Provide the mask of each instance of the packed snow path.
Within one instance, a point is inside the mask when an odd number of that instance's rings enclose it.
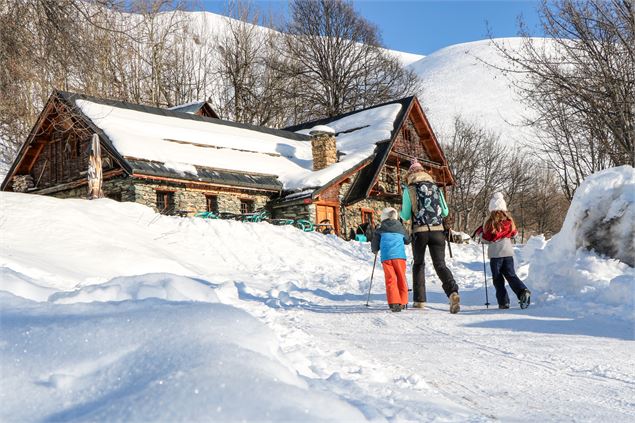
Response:
[[[361,406],[366,417],[419,421],[446,418],[450,420],[554,421],[585,420],[625,421],[635,418],[635,380],[633,376],[633,327],[628,323],[575,317],[567,313],[554,313],[540,306],[527,309],[500,310],[479,305],[484,299],[484,291],[480,289],[464,291],[462,297],[464,304],[459,315],[450,315],[441,288],[435,285],[427,309],[410,309],[401,313],[391,313],[386,308],[383,294],[373,294],[370,309],[365,308],[365,296],[341,296],[320,292],[300,290],[276,294],[287,304],[282,306],[265,293],[243,292],[240,297],[245,301],[260,301],[262,305],[256,314],[279,334],[284,352],[297,359],[296,368],[306,376],[322,381],[323,387]]]
[[[369,309],[365,305],[373,259],[368,245],[272,225],[163,217],[140,205],[100,201],[63,200],[27,195],[0,193],[2,212],[0,216],[0,296],[2,379],[0,386],[0,421],[120,421],[265,420],[318,421],[326,419],[353,421],[629,421],[635,419],[635,380],[632,306],[588,304],[584,295],[559,298],[557,286],[548,294],[535,293],[529,310],[484,308],[482,249],[477,245],[454,246],[455,258],[447,260],[461,288],[462,311],[452,316],[434,274],[428,272],[429,303],[425,309],[391,313],[386,308],[381,267],[377,265]],[[619,265],[596,265],[596,269],[632,278],[633,272]],[[518,254],[519,276],[525,278],[528,253]],[[496,302],[489,278],[489,302]]]

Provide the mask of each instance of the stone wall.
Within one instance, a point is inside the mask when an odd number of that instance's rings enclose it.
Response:
[[[393,201],[381,200],[369,198],[358,202],[345,208],[346,217],[347,233],[342,235],[347,237],[347,236],[351,229],[355,230],[358,226],[362,224],[362,209],[372,209],[374,212],[374,216],[373,220],[375,225],[379,224],[381,212],[385,207],[393,207],[399,212],[401,208],[401,199]]]
[[[235,190],[230,191],[219,189],[206,190],[189,187],[184,184],[141,180],[124,177],[104,181],[103,190],[106,197],[119,201],[137,202],[152,208],[157,212],[156,201],[156,190],[174,191],[175,210],[186,210],[191,212],[206,211],[207,206],[206,195],[215,195],[217,198],[219,211],[223,212],[240,213],[240,199],[253,200],[255,210],[265,208],[269,200],[269,196],[263,193],[256,192],[252,193]],[[87,198],[87,186],[83,186],[49,194],[58,198]]]
[[[102,187],[105,197],[113,199],[117,201],[134,201],[134,187],[130,178],[122,177],[105,180]],[[88,198],[88,190],[87,185],[82,185],[82,186],[49,194],[51,196],[58,198]]]
[[[307,204],[299,203],[288,206],[279,208],[274,208],[272,211],[272,217],[278,219],[304,219],[315,223],[316,209],[315,204]]]
[[[193,188],[183,184],[153,181],[140,181],[136,180],[134,184],[135,201],[152,208],[157,212],[156,203],[156,191],[174,191],[175,210],[186,210],[190,212],[206,211],[207,206],[206,201],[206,195],[213,195],[217,197],[219,211],[223,212],[240,213],[240,199],[250,200],[254,201],[254,209],[257,210],[265,207],[269,200],[269,196],[263,193],[257,192],[240,192],[240,190],[230,191],[219,189],[207,189]]]

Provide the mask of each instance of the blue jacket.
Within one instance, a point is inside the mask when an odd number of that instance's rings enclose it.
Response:
[[[405,249],[404,245],[410,243],[410,238],[407,234],[403,225],[398,221],[394,219],[388,219],[381,222],[381,224],[375,231],[371,243],[371,247],[373,254],[381,249],[381,262],[394,259],[406,259]]]

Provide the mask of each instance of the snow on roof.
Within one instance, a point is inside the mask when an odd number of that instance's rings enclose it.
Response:
[[[106,134],[120,154],[125,157],[162,162],[172,168],[185,169],[192,165],[250,173],[277,175],[285,190],[292,191],[322,186],[355,166],[373,154],[376,143],[390,138],[394,122],[401,108],[401,104],[392,104],[362,111],[328,124],[337,132],[350,131],[337,136],[337,148],[344,155],[340,161],[319,171],[312,171],[312,155],[310,141],[296,140],[252,129],[214,122],[185,119],[169,116],[165,116],[103,104],[87,100],[77,99],[76,104],[87,117]],[[308,131],[297,131],[304,135]]]
[[[317,125],[312,128],[309,132],[310,135],[313,135],[315,133],[322,133],[335,135],[335,131],[330,127],[325,125]]]
[[[206,102],[199,101],[196,101],[192,102],[178,105],[171,107],[168,108],[168,110],[177,111],[179,112],[195,114],[205,103]]]
[[[401,109],[401,104],[394,103],[374,108],[365,110],[328,123],[328,126],[336,131],[336,144],[338,152],[343,153],[340,161],[325,168],[305,176],[303,182],[305,187],[315,187],[324,185],[338,176],[348,171],[373,154],[376,143],[390,139],[396,118]],[[296,131],[301,134],[308,134],[313,128]]]

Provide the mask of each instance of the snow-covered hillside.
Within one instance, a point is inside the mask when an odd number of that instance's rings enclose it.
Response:
[[[604,296],[590,297],[567,287],[575,282],[564,277],[539,287],[527,279],[535,298],[530,308],[521,311],[515,303],[510,311],[484,308],[482,247],[474,244],[453,247],[455,257],[447,261],[461,288],[462,312],[453,316],[429,262],[426,268],[430,301],[425,309],[391,313],[386,309],[381,266],[375,272],[369,309],[365,305],[373,259],[368,245],[265,223],[246,223],[160,216],[143,206],[107,200],[63,200],[24,194],[0,193],[0,354],[3,375],[0,384],[0,421],[237,421],[369,421],[515,421],[586,420],[625,421],[635,419],[632,306],[614,304],[601,311]],[[530,262],[543,247],[540,240],[534,240],[516,256],[519,275],[525,279]],[[634,270],[596,257],[603,265],[586,271],[621,273],[623,278],[635,277]],[[489,299],[495,302],[488,271]]]
[[[410,65],[422,80],[423,89],[419,97],[434,130],[441,136],[452,133],[454,117],[459,115],[501,135],[501,141],[507,144],[519,144],[534,139],[534,131],[524,125],[524,119],[531,117],[531,112],[522,104],[518,95],[512,87],[508,76],[503,75],[496,67],[505,68],[510,67],[489,39],[446,47]],[[512,51],[521,48],[522,38],[495,39],[499,45],[503,45]],[[517,74],[512,78],[520,78]]]

